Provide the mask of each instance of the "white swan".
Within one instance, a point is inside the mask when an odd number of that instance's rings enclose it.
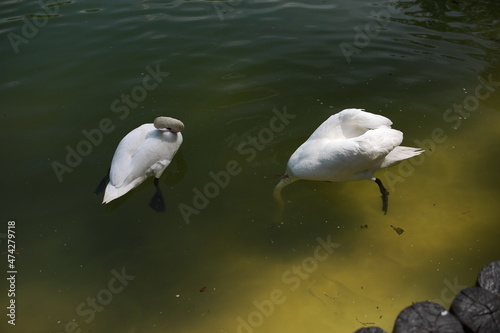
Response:
[[[168,117],[158,117],[151,123],[144,124],[128,133],[120,142],[114,154],[108,175],[101,182],[94,193],[98,194],[105,188],[103,203],[108,203],[125,194],[140,184],[149,177],[154,175],[155,179],[154,184],[156,188],[156,192],[149,205],[157,211],[164,211],[165,207],[159,184],[159,178],[170,163],[181,145],[183,140],[181,132],[184,128],[184,124],[180,121],[176,119]]]
[[[346,109],[336,114],[331,116],[317,128],[314,132],[292,155],[288,161],[286,171],[274,190],[274,198],[283,206],[281,195],[282,188],[300,179],[322,181],[346,181],[366,179],[377,183],[382,194],[383,205],[382,209],[386,214],[388,206],[388,192],[380,180],[372,174],[377,170],[391,166],[403,160],[421,154],[423,150],[409,147],[399,146],[403,139],[403,133],[391,128],[392,123],[390,119],[382,116],[366,112],[361,109]]]

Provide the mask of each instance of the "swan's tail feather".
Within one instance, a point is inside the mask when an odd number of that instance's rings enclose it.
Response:
[[[134,188],[141,184],[146,178],[147,177],[138,177],[140,178],[136,178],[133,182],[126,184],[128,185],[123,185],[119,187],[118,187],[113,186],[110,181],[106,188],[102,204],[106,204],[124,195]]]
[[[381,164],[381,168],[386,168],[406,159],[411,158],[417,156],[421,154],[426,151],[419,148],[408,147],[402,146],[398,146],[387,155]]]
[[[106,204],[112,201],[125,194],[127,192],[123,191],[123,188],[117,188],[108,183],[107,187],[106,188],[102,203],[105,204]]]

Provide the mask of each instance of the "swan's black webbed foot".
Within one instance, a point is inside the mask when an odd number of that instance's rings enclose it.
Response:
[[[384,186],[381,180],[377,178],[375,178],[375,181],[379,187],[380,191],[382,195],[382,209],[384,212],[384,214],[386,214],[388,209],[388,197],[389,193],[387,189]]]
[[[159,185],[159,180],[158,178],[154,178],[154,185],[156,189],[156,191],[149,204],[151,208],[158,212],[163,212],[166,210],[165,203],[163,197],[162,192]]]
[[[94,194],[98,195],[99,194],[105,191],[106,187],[109,182],[110,178],[109,179],[110,169],[109,167],[108,171],[96,188],[94,192]]]

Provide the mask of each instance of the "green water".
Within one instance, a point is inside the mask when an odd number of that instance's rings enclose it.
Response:
[[[307,2],[269,1],[126,1],[105,3],[88,1],[3,1],[0,15],[2,184],[0,247],[7,252],[8,221],[15,221],[16,268],[15,296],[8,296],[9,283],[1,283],[1,332],[333,332],[351,332],[364,325],[378,325],[389,332],[399,311],[417,301],[433,300],[447,306],[458,289],[472,285],[481,267],[498,258],[499,221],[500,103],[499,36],[500,8],[497,1],[410,1],[384,2],[327,0]],[[344,183],[297,182],[282,191],[287,205],[281,213],[271,193],[292,152],[330,115],[350,106],[388,116],[405,136],[404,145],[425,147],[426,154],[377,174],[390,190],[389,211],[384,216],[377,186],[367,181]],[[151,180],[105,207],[93,191],[108,168],[116,146],[125,133],[161,114],[184,121],[184,144],[161,180],[168,212],[156,213],[147,206],[154,190]],[[8,323],[7,306],[15,299],[15,326]],[[7,253],[0,255],[5,276],[10,277]]]

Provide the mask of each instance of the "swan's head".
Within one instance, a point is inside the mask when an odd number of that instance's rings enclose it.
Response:
[[[184,128],[184,124],[180,121],[174,118],[161,116],[162,117],[157,117],[154,121],[154,127],[158,129],[164,129],[168,130],[173,133],[181,132]]]

